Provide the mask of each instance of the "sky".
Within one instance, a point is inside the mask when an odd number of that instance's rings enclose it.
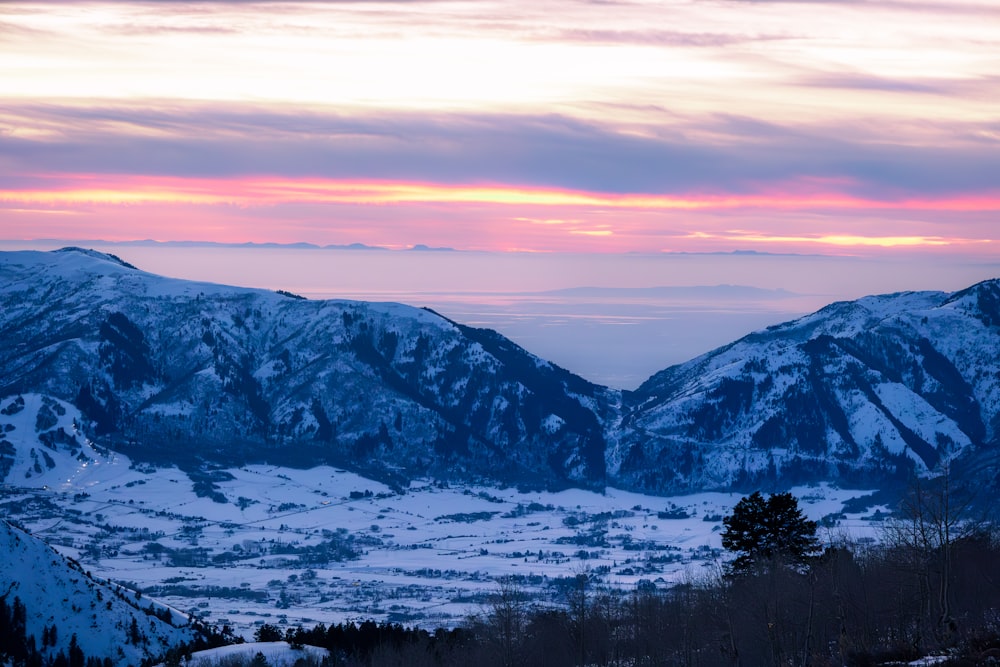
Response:
[[[887,257],[903,253],[928,260],[997,257],[1000,230],[1000,0],[431,0],[303,2],[197,1],[95,2],[0,2],[0,238],[367,244],[400,249],[422,244],[476,251],[603,253],[703,253],[745,251]]]

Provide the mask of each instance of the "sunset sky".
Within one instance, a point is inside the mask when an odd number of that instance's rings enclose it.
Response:
[[[608,0],[407,0],[396,2],[178,2],[0,2],[0,238],[136,239],[379,245],[398,249],[420,244],[472,250],[607,252],[727,252],[735,250],[836,254],[915,253],[996,256],[1000,242],[1000,0]]]

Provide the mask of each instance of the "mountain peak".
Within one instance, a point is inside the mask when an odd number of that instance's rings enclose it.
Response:
[[[115,255],[110,253],[105,253],[90,249],[74,246],[68,246],[52,251],[54,253],[73,253],[99,260],[113,263],[128,269],[138,270],[138,268]]]
[[[431,312],[399,304],[291,299],[273,292],[176,280],[129,269],[106,255],[78,248],[57,252],[0,257],[0,296],[15,306],[0,313],[0,396],[35,392],[78,408],[88,434],[103,446],[120,449],[135,459],[197,468],[207,463],[265,461],[302,465],[335,464],[401,483],[415,476],[434,475],[540,486],[601,486],[604,482],[604,423],[614,416],[615,392],[587,382],[532,355],[497,334],[461,327]],[[206,481],[204,493],[224,502]],[[41,294],[45,315],[39,318]]]
[[[657,374],[634,393],[635,408],[623,420],[632,429],[621,435],[622,450],[614,469],[637,484],[674,482],[667,488],[788,486],[800,482],[836,479],[848,484],[877,484],[935,473],[938,465],[995,447],[1000,426],[1000,386],[996,374],[982,370],[1000,368],[1000,333],[986,325],[1000,322],[1000,292],[997,281],[989,281],[952,295],[940,292],[903,292],[836,303],[805,317],[748,336],[732,344]],[[649,477],[650,461],[666,462],[667,476]]]
[[[0,258],[0,337],[0,397],[35,394],[79,411],[83,431],[100,445],[125,452],[132,459],[183,467],[204,496],[228,503],[203,470],[213,465],[260,461],[305,466],[333,463],[396,485],[425,476],[546,487],[613,485],[639,491],[666,493],[825,481],[870,485],[931,473],[938,464],[989,451],[1000,442],[1000,281],[988,281],[957,293],[903,292],[836,303],[808,316],[761,331],[654,375],[635,392],[623,393],[593,384],[528,352],[495,332],[470,328],[409,305],[296,299],[268,291],[174,280],[138,271],[110,255],[74,248],[52,253],[5,253]],[[5,457],[15,439],[0,432],[0,461],[9,471],[29,459]]]

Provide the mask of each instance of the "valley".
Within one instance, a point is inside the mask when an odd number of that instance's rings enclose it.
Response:
[[[581,594],[622,601],[635,591],[665,601],[678,590],[723,588],[722,520],[749,491],[792,492],[808,518],[818,522],[820,542],[881,566],[887,550],[867,548],[885,538],[902,495],[947,470],[954,491],[975,491],[975,513],[991,514],[1000,467],[996,446],[1000,425],[1000,281],[986,281],[956,293],[918,292],[866,297],[750,334],[724,347],[657,373],[631,393],[597,385],[530,353],[494,331],[466,326],[428,310],[398,304],[304,299],[294,294],[175,280],[149,274],[111,255],[71,247],[52,253],[5,253],[0,259],[0,514],[16,567],[5,570],[0,587],[20,597],[31,615],[23,636],[48,637],[48,656],[55,657],[54,623],[88,639],[88,655],[107,656],[109,640],[140,656],[154,655],[178,636],[204,636],[205,625],[247,639],[260,629],[370,621],[426,628],[455,628],[488,614],[502,586],[513,586],[532,609],[570,609]],[[102,627],[98,611],[108,593],[122,605]],[[94,631],[113,626],[116,640]]]
[[[581,490],[538,491],[416,480],[399,489],[328,465],[303,470],[262,464],[218,469],[192,476],[174,467],[158,468],[97,447],[72,430],[80,415],[70,406],[27,394],[22,410],[0,418],[18,453],[7,481],[0,489],[0,511],[80,564],[95,576],[117,582],[221,628],[227,624],[245,638],[265,622],[283,627],[373,619],[430,627],[451,627],[482,611],[496,591],[499,577],[513,577],[534,603],[561,605],[581,572],[597,587],[627,591],[717,575],[723,559],[719,536],[722,516],[731,511],[741,494],[715,492],[660,498],[608,488],[604,493]],[[873,507],[844,513],[844,503],[870,493],[818,485],[793,489],[810,517],[821,522],[824,541],[863,540],[878,534],[878,520],[888,509]],[[61,443],[50,448],[38,440],[39,411],[46,405],[60,417],[44,433],[62,430]],[[17,398],[9,398],[0,407],[9,413]]]

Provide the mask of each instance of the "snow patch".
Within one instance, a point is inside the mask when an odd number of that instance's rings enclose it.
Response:
[[[553,435],[559,431],[565,424],[565,420],[554,414],[550,414],[541,421],[541,430],[549,435]]]
[[[262,654],[270,667],[293,667],[297,660],[307,658],[320,662],[325,658],[329,658],[329,650],[312,646],[304,646],[300,648],[292,648],[286,641],[279,642],[257,642],[232,645],[191,653],[190,660],[185,663],[187,667],[217,667],[234,658],[242,658],[249,664],[258,653]]]

